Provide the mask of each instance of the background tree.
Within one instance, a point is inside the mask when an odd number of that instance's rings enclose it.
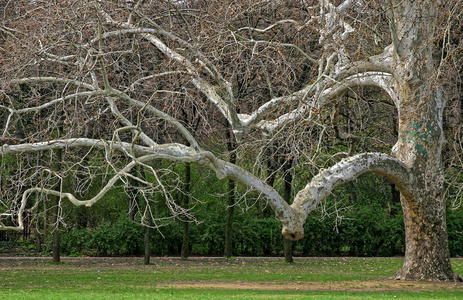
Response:
[[[228,191],[227,195],[228,199],[227,204],[227,212],[225,226],[224,251],[224,256],[228,258],[232,257],[233,253],[233,226],[235,211],[236,200],[235,189],[235,183],[232,179],[228,179]],[[226,130],[227,145],[227,149],[229,152],[229,161],[232,165],[236,163],[236,154],[235,152],[236,148],[236,144],[231,129]]]
[[[80,177],[94,178],[92,171],[104,172],[105,176],[98,193],[87,200],[78,200],[75,195],[42,183],[33,173],[20,177],[19,194],[8,199],[1,228],[21,230],[24,226],[23,214],[33,194],[49,194],[65,198],[78,206],[95,204],[111,189],[120,185],[128,188],[138,180],[147,207],[151,205],[154,194],[161,193],[173,217],[183,215],[190,219],[195,218],[171,196],[179,180],[167,184],[162,178],[168,171],[155,168],[154,162],[159,160],[185,164],[197,164],[214,171],[219,179],[229,178],[260,195],[273,210],[283,225],[283,235],[290,240],[301,240],[308,213],[318,207],[335,188],[365,173],[373,172],[390,180],[400,191],[405,223],[406,249],[404,264],[395,278],[421,280],[460,280],[450,266],[445,213],[443,150],[444,146],[444,108],[448,99],[444,89],[452,89],[447,80],[456,74],[452,51],[459,46],[450,43],[452,21],[461,10],[459,1],[442,2],[429,0],[411,1],[287,1],[284,6],[278,1],[183,1],[179,2],[149,1],[126,2],[81,0],[56,3],[18,2],[5,4],[2,27],[4,66],[2,70],[2,156],[7,157],[21,153],[63,149],[64,168],[55,176],[68,176],[79,173]],[[351,95],[343,109],[373,93],[378,103],[386,101],[397,109],[397,138],[389,155],[390,142],[383,132],[379,138],[356,127],[349,115],[341,115],[346,92]],[[278,192],[279,187],[266,184],[266,147],[274,143],[283,149],[292,149],[292,168],[306,169],[312,178],[306,186],[298,191],[291,206]],[[237,139],[237,164],[227,162],[215,138],[219,119],[226,120]],[[195,108],[201,122],[197,131],[181,120],[180,111],[184,105]],[[80,162],[98,152],[105,153],[101,165],[92,170]],[[375,140],[385,148],[363,148],[359,155],[354,144]],[[140,165],[149,175],[139,176],[130,171]],[[39,125],[40,132],[29,131],[34,121]],[[64,124],[62,134],[56,135],[53,129]],[[44,90],[53,91],[53,97],[41,97]],[[57,112],[58,104],[66,108],[64,115]],[[38,162],[33,165],[43,171],[49,170]],[[153,216],[143,214],[141,222]],[[375,121],[364,125],[379,126]]]

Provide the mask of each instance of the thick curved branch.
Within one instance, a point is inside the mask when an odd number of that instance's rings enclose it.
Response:
[[[283,224],[292,224],[296,218],[294,212],[283,198],[279,195],[277,191],[256,176],[234,164],[219,159],[210,152],[206,151],[197,152],[194,148],[185,146],[180,144],[168,144],[151,147],[145,147],[128,143],[118,143],[110,144],[109,142],[93,139],[78,138],[74,139],[58,140],[47,142],[16,145],[4,145],[0,147],[0,154],[4,155],[11,154],[69,148],[88,147],[106,150],[111,149],[135,154],[132,161],[114,175],[95,197],[88,200],[79,200],[72,194],[40,188],[33,188],[26,190],[22,197],[21,207],[17,213],[19,227],[6,227],[0,224],[0,230],[5,230],[10,229],[17,230],[21,230],[23,225],[22,215],[24,211],[29,193],[38,192],[54,195],[62,198],[66,198],[72,203],[77,206],[91,206],[103,197],[114,185],[121,177],[130,173],[130,170],[138,164],[143,164],[151,161],[162,160],[184,163],[198,163],[214,171],[219,179],[229,178],[246,187],[254,190],[265,196],[269,205],[273,208],[277,216]]]
[[[0,146],[0,155],[17,154],[29,152],[34,152],[51,150],[79,148],[84,147],[102,149],[107,149],[111,148],[118,151],[134,152],[137,156],[153,154],[162,155],[169,155],[173,157],[181,157],[182,155],[186,156],[188,153],[192,153],[192,149],[181,144],[166,144],[149,147],[137,145],[132,145],[134,144],[124,142],[120,143],[112,143],[109,141],[85,138],[71,138],[69,139],[53,140],[44,142],[30,143],[11,145],[5,144]]]
[[[312,109],[317,109],[334,99],[338,98],[348,90],[356,87],[365,86],[375,86],[385,90],[394,102],[396,103],[397,97],[393,89],[394,85],[394,80],[391,74],[383,72],[366,72],[350,76],[338,82],[333,78],[325,77],[325,83],[327,86],[330,82],[331,87],[325,88],[320,95],[313,95],[317,82],[295,93],[290,96],[275,98],[263,105],[251,115],[239,115],[246,122],[242,122],[247,126],[251,126],[255,123],[257,127],[266,132],[272,132],[290,122],[296,121],[302,118],[309,119],[312,117]],[[277,107],[283,103],[290,103],[299,102],[305,98],[309,98],[294,110],[288,113],[282,115],[272,120],[260,120],[271,108]],[[309,97],[307,97],[308,94],[313,94]]]
[[[269,185],[263,180],[257,177],[251,173],[236,165],[216,158],[212,154],[208,154],[207,157],[213,165],[213,168],[219,179],[230,179],[245,187],[256,191],[265,196],[267,202],[274,211],[279,220],[284,224],[292,223],[292,221],[295,217],[294,213],[288,204],[274,188]]]
[[[300,234],[302,226],[309,212],[315,210],[319,203],[327,197],[337,187],[347,182],[354,180],[359,176],[366,173],[375,173],[383,176],[395,184],[399,189],[404,197],[409,200],[413,199],[412,176],[409,168],[404,164],[395,158],[383,153],[363,153],[342,160],[338,163],[330,168],[322,171],[307,184],[305,188],[299,191],[296,196],[291,208],[299,213],[300,221],[294,225],[300,228],[283,228],[284,234],[293,239],[303,238]],[[297,238],[295,232],[298,233]]]
[[[388,63],[380,59],[382,56],[376,56],[371,58],[372,61],[359,61],[350,63],[340,70],[332,77],[323,74],[318,80],[305,86],[304,88],[289,95],[274,98],[260,106],[260,107],[250,114],[240,114],[238,115],[241,120],[242,128],[234,128],[237,133],[254,125],[264,131],[270,132],[288,123],[304,116],[314,108],[319,108],[329,101],[338,97],[348,90],[358,86],[376,86],[386,91],[393,100],[397,98],[393,89],[394,83],[392,73]],[[301,102],[303,103],[294,110],[278,117],[272,120],[263,120],[264,116],[273,110],[286,104],[297,104]],[[321,86],[326,86],[320,94],[316,95],[317,89]],[[385,52],[385,56],[390,55]]]
[[[283,224],[283,228],[282,232],[285,237],[292,240],[298,240],[304,237],[304,232],[303,226],[308,215],[312,211],[316,209],[320,202],[324,200],[335,188],[345,183],[353,180],[359,176],[366,173],[375,173],[383,176],[388,179],[396,185],[407,200],[411,200],[414,198],[412,185],[413,177],[408,167],[398,160],[388,155],[381,153],[363,153],[344,159],[330,168],[322,171],[309,182],[304,189],[300,190],[297,194],[291,208],[294,213],[296,220],[289,224]]]
[[[235,131],[240,131],[240,129],[246,129],[252,126],[252,125],[259,124],[259,128],[260,127],[265,129],[265,126],[270,126],[278,122],[273,120],[262,120],[264,115],[279,107],[283,106],[289,103],[293,103],[305,98],[309,94],[313,92],[315,87],[315,83],[308,85],[302,89],[290,95],[274,98],[260,106],[260,107],[250,114],[240,114],[238,115],[242,122],[243,128],[235,128]]]

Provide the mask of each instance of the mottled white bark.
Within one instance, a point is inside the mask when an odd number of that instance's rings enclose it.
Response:
[[[363,153],[344,159],[330,168],[322,171],[309,182],[306,187],[298,192],[291,207],[297,217],[291,222],[283,223],[283,234],[287,239],[296,240],[303,238],[303,226],[307,217],[308,213],[316,209],[319,204],[337,187],[345,183],[355,179],[359,176],[366,173],[375,173],[384,176],[398,186],[402,194],[408,199],[413,199],[413,177],[408,167],[396,159],[388,155],[380,153]]]
[[[393,66],[397,81],[398,100],[396,104],[399,115],[399,135],[397,143],[394,147],[393,154],[409,168],[414,178],[413,186],[414,197],[408,198],[402,194],[401,199],[405,223],[406,247],[404,264],[394,278],[409,280],[431,280],[456,281],[462,279],[452,271],[448,246],[443,185],[444,179],[442,159],[442,151],[445,140],[443,129],[443,112],[445,100],[441,83],[437,78],[438,73],[433,62],[432,43],[439,1],[424,0],[422,1],[400,1],[390,7],[393,43]]]

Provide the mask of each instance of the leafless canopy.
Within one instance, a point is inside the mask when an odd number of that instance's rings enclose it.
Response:
[[[78,205],[91,206],[117,185],[136,187],[149,206],[154,194],[162,194],[174,216],[190,213],[175,203],[171,193],[179,182],[167,183],[161,178],[170,172],[158,162],[197,163],[214,172],[219,179],[230,178],[263,195],[284,225],[292,228],[288,235],[295,239],[302,237],[292,220],[302,220],[335,187],[366,172],[376,172],[396,183],[407,198],[413,199],[413,191],[410,187],[408,166],[394,157],[376,152],[388,152],[397,140],[396,111],[400,100],[397,77],[403,76],[394,67],[397,28],[391,28],[390,2],[356,0],[334,1],[323,0],[261,1],[173,1],[167,0],[125,1],[72,0],[68,1],[1,1],[0,7],[2,15],[0,27],[1,77],[0,111],[2,167],[2,229],[22,229],[24,210],[32,211],[45,195],[54,195]],[[296,161],[295,168],[304,169],[313,176],[317,167],[334,167],[318,176],[299,192],[292,207],[265,180],[272,175],[266,164],[266,158],[278,155]],[[450,13],[437,21],[448,25],[440,40],[430,41],[444,45],[437,61],[440,65],[437,81],[444,76],[457,76],[458,50],[451,24],[459,19],[460,3],[450,3],[444,10]],[[230,127],[238,143],[239,164],[229,164],[222,144]],[[85,200],[79,198],[94,184],[99,185],[98,191]],[[73,190],[63,188],[64,178],[74,177]],[[154,218],[148,208],[141,219]],[[456,94],[454,85],[447,88]]]

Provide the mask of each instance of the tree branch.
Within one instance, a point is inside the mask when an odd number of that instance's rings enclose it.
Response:
[[[366,173],[375,173],[383,176],[395,184],[399,189],[404,197],[409,200],[414,198],[412,183],[413,178],[409,168],[404,164],[398,160],[386,154],[380,153],[363,153],[342,160],[330,168],[322,171],[309,182],[304,189],[300,190],[297,194],[291,208],[295,211],[299,212],[298,218],[300,218],[292,228],[283,227],[283,234],[288,238],[295,240],[299,239],[303,237],[302,225],[307,217],[308,213],[316,209],[320,202],[326,198],[335,188],[347,182],[354,180],[359,176]],[[297,225],[301,226],[298,229]]]
[[[19,227],[6,227],[0,224],[0,230],[6,230],[10,229],[21,230],[23,225],[22,214],[26,206],[27,199],[29,194],[35,192],[41,192],[68,199],[72,203],[77,206],[91,206],[104,196],[121,177],[130,172],[130,170],[138,164],[142,164],[150,161],[163,160],[185,163],[198,163],[214,171],[218,178],[222,180],[228,178],[233,180],[247,188],[254,190],[265,196],[267,201],[283,224],[288,224],[290,220],[295,219],[295,215],[293,211],[284,199],[279,195],[277,191],[260,179],[251,173],[236,165],[219,159],[210,152],[206,151],[197,152],[195,149],[179,144],[166,144],[153,147],[145,147],[122,142],[116,143],[92,139],[80,138],[75,139],[57,140],[48,142],[14,145],[2,145],[0,148],[0,154],[2,155],[68,148],[88,147],[107,150],[113,149],[124,152],[130,152],[137,155],[142,155],[139,157],[132,157],[133,160],[111,178],[105,186],[96,196],[88,200],[78,200],[71,194],[36,187],[26,190],[22,197],[21,208],[17,211]]]
[[[111,22],[115,25],[126,27],[120,30],[109,32],[101,35],[101,39],[107,38],[123,34],[139,34],[147,40],[168,57],[176,61],[186,68],[187,72],[192,76],[192,82],[211,102],[215,104],[225,118],[235,127],[241,127],[241,122],[237,115],[235,104],[233,102],[233,93],[230,83],[223,78],[213,64],[200,52],[188,43],[161,29],[143,28],[137,28],[129,24],[122,25],[114,21]],[[203,62],[202,66],[206,65],[210,74],[213,74],[215,79],[219,82],[222,92],[225,92],[226,98],[222,97],[216,92],[217,88],[199,75],[200,72],[189,59],[172,49],[155,36],[155,34],[163,34],[176,41],[188,46],[191,51]],[[99,38],[94,38],[91,43],[97,42]]]

